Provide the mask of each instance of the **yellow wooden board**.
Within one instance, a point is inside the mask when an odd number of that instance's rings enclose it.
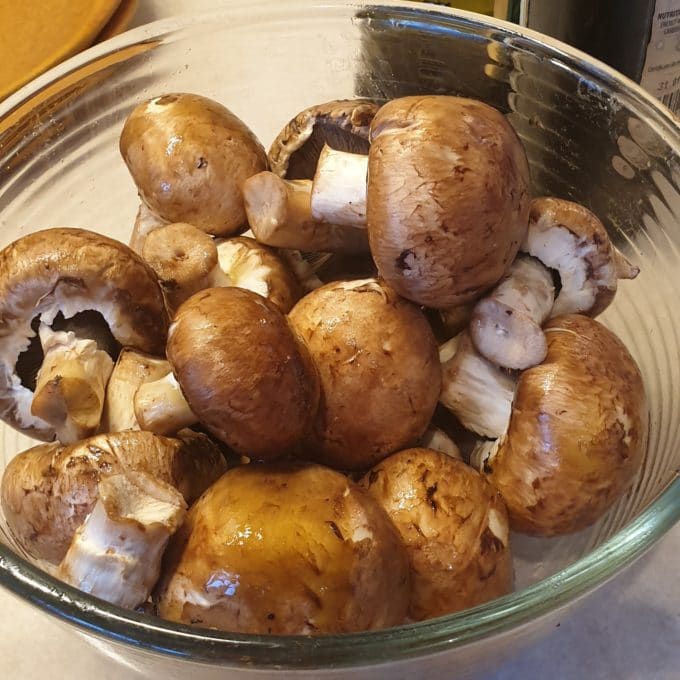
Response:
[[[0,42],[0,100],[52,66],[92,44],[120,5],[120,0],[0,0],[0,28],[2,35]]]

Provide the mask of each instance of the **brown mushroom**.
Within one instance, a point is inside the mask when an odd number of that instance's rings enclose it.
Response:
[[[152,419],[157,421],[162,414],[163,390],[169,389],[165,419],[172,419],[175,408],[171,402],[183,394],[186,404],[208,431],[239,454],[255,458],[274,458],[291,450],[308,431],[316,412],[319,395],[318,376],[305,347],[292,332],[283,314],[272,302],[250,291],[234,288],[209,288],[191,297],[177,311],[168,336],[167,355],[178,385],[176,390],[166,379],[165,384],[147,383],[135,396],[137,418],[143,426],[150,427],[140,400],[152,393],[158,400],[151,405],[160,412]]]
[[[384,508],[404,541],[409,557],[411,579],[410,618],[417,621],[444,615],[478,605],[511,592],[513,585],[513,572],[507,512],[499,494],[477,471],[461,461],[425,448],[415,448],[393,454],[369,471],[359,482]]]
[[[283,178],[294,180],[313,178],[321,150],[325,144],[339,151],[367,154],[369,146],[368,139],[370,123],[381,105],[365,99],[330,101],[312,106],[300,112],[285,126],[271,145],[268,155],[269,162],[272,172]]]
[[[148,235],[143,248],[143,256],[156,272],[164,292],[169,311],[173,315],[179,305],[195,293],[208,287],[233,286],[248,289],[270,299],[284,312],[288,312],[300,296],[300,287],[295,277],[282,260],[272,251],[251,238],[243,237],[215,240],[193,225],[177,223],[157,229]]]
[[[195,433],[185,440],[163,438],[148,432],[127,431],[114,434],[101,434],[68,446],[53,443],[36,446],[14,457],[4,471],[0,492],[3,512],[9,529],[21,547],[32,557],[58,563],[64,557],[75,532],[91,511],[97,499],[100,480],[110,475],[127,471],[144,472],[178,489],[189,505],[226,469],[222,454],[206,437]]]
[[[292,325],[306,343],[319,372],[321,384],[321,400],[312,429],[304,444],[305,454],[321,462],[343,470],[367,468],[395,450],[414,444],[426,429],[436,405],[441,383],[441,373],[435,341],[428,323],[418,308],[396,295],[394,291],[376,279],[329,283],[304,297],[291,311],[289,318]]]
[[[622,342],[609,330],[593,319],[578,315],[567,315],[550,320],[545,327],[549,350],[544,362],[520,373],[508,428],[497,440],[483,444],[472,458],[505,500],[514,530],[538,535],[556,535],[578,531],[599,519],[631,484],[641,465],[646,442],[648,418],[644,387],[638,367]]]
[[[127,472],[105,476],[98,485],[98,497],[89,515],[76,531],[67,552],[56,573],[58,578],[83,591],[122,607],[135,608],[147,600],[160,574],[161,559],[169,538],[183,522],[186,512],[186,504],[180,493],[173,487],[144,472]]]
[[[339,473],[319,465],[292,464],[255,464],[234,468],[213,485],[191,509],[184,525],[172,540],[167,553],[166,572],[159,589],[158,611],[162,617],[182,623],[240,633],[318,635],[377,629],[402,623],[408,606],[408,564],[403,544],[383,510],[364,490]]]
[[[100,234],[80,229],[56,228],[32,233],[16,241],[0,252],[0,318],[4,319],[0,337],[0,417],[17,429],[40,439],[49,440],[56,435],[64,444],[95,433],[100,421],[106,384],[121,345],[152,353],[162,353],[167,330],[167,319],[161,291],[154,273],[144,261],[126,246]]]
[[[341,153],[330,150],[319,161],[311,195],[311,212],[316,220],[340,224],[349,204],[360,205],[365,194],[367,205],[366,221],[371,251],[381,276],[401,295],[417,303],[439,309],[459,306],[476,298],[501,278],[513,261],[527,230],[529,203],[529,175],[527,159],[517,135],[501,113],[481,102],[457,97],[428,95],[395,99],[382,106],[371,123],[369,156],[362,167],[357,157],[349,163],[340,162]],[[351,224],[357,224],[356,211],[351,211]]]
[[[550,315],[554,316],[575,313],[596,317],[612,302],[617,289],[617,279],[633,279],[639,272],[611,242],[604,226],[594,214],[581,205],[561,199],[544,197],[535,199],[531,203],[528,231],[520,249],[531,255],[559,274],[560,288]]]
[[[499,284],[475,305],[470,322],[470,337],[479,354],[500,366],[511,369],[524,369],[539,363],[544,360],[547,350],[547,342],[541,326],[551,314],[555,297],[554,285],[550,271],[534,258],[524,256],[517,258]]]
[[[250,176],[266,169],[267,162],[264,150],[250,129],[225,107],[207,98],[193,94],[173,93],[154,98],[139,105],[128,116],[120,136],[120,150],[144,203],[163,220],[170,222],[188,222],[214,235],[229,236],[244,228],[246,220],[241,190],[244,181]]]

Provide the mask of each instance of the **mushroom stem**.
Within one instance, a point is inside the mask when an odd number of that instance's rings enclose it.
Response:
[[[142,384],[134,395],[134,408],[135,416],[141,429],[164,435],[174,434],[184,428],[196,423],[198,419],[191,409],[182,392],[172,372],[155,381]]]
[[[440,403],[456,415],[465,427],[485,437],[497,438],[505,434],[509,424],[516,381],[513,375],[501,369],[477,353],[467,333],[463,333],[440,346],[439,351],[443,377]]]
[[[249,178],[242,186],[246,212],[250,226],[257,240],[262,243],[274,247],[312,251],[360,253],[369,251],[366,230],[357,230],[334,224],[329,220],[321,222],[313,220],[311,209],[311,198],[312,184],[310,180],[285,180],[270,172],[262,172]]]
[[[53,331],[48,325],[40,324],[39,335],[44,355],[44,359],[36,379],[36,386],[31,406],[31,413],[51,425],[55,430],[58,440],[64,444],[69,444],[92,435],[97,431],[101,420],[105,389],[113,368],[113,361],[105,351],[99,349],[95,341],[88,339],[80,339],[71,331]]]
[[[104,477],[99,484],[99,496],[91,513],[76,532],[69,548],[57,571],[57,576],[64,581],[84,591],[122,607],[133,608],[146,601],[159,576],[162,555],[170,537],[183,522],[186,512],[186,505],[180,493],[168,484],[157,480],[147,473],[128,472]]]
[[[612,245],[612,258],[614,263],[617,279],[628,279],[630,280],[636,278],[640,271],[639,267],[632,264],[619,249]]]
[[[463,459],[459,448],[451,437],[441,429],[431,424],[420,438],[418,442],[419,447],[441,452],[453,458]]]
[[[142,254],[144,243],[148,234],[152,231],[166,225],[168,223],[151,210],[143,201],[139,206],[129,243],[131,249],[140,255]]]
[[[349,227],[366,228],[367,178],[368,168],[368,156],[338,151],[324,145],[319,158],[311,192],[311,214],[315,220]]]
[[[551,272],[535,258],[519,257],[513,264],[504,278],[491,293],[478,302],[473,311],[470,326],[470,336],[475,347],[482,356],[502,367],[513,369],[525,369],[541,362],[547,354],[547,342],[541,326],[548,317],[553,306],[555,295]]]

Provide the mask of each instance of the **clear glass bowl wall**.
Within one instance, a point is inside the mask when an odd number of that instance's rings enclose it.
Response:
[[[651,428],[644,468],[632,489],[597,525],[577,535],[548,540],[515,537],[518,594],[473,611],[391,633],[379,633],[302,645],[305,653],[292,653],[288,642],[223,635],[146,621],[65,589],[31,568],[18,556],[0,517],[0,579],[17,593],[104,637],[135,640],[139,646],[236,666],[243,657],[256,665],[317,666],[383,661],[456,648],[529,621],[599,584],[653,543],[680,515],[680,488],[674,480],[680,464],[680,346],[674,311],[680,298],[680,136],[672,118],[638,87],[573,50],[511,25],[399,3],[378,7],[297,1],[236,3],[218,14],[160,22],[99,46],[47,74],[0,105],[0,247],[33,230],[57,225],[87,227],[127,241],[139,200],[118,152],[118,136],[124,119],[134,104],[154,95],[175,91],[196,92],[219,100],[241,116],[267,145],[290,116],[315,102],[355,96],[386,98],[426,92],[476,97],[506,112],[523,141],[530,160],[534,193],[562,196],[586,204],[604,220],[615,242],[642,271],[636,282],[623,282],[615,302],[601,319],[623,339],[641,367],[648,392]],[[33,442],[4,426],[0,426],[0,466]],[[359,651],[349,659],[342,652],[352,646]]]

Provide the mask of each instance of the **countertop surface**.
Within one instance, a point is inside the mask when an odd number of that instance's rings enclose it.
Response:
[[[516,657],[492,674],[479,680],[530,680],[548,678],[552,680],[680,680],[680,525],[678,525],[648,554],[566,614],[557,626],[539,643],[519,651]],[[23,680],[47,676],[52,680],[80,679],[115,680],[142,678],[157,680],[154,676],[138,674],[130,669],[119,667],[62,624],[4,591],[0,591],[0,675],[7,680]],[[133,26],[188,10],[208,9],[223,4],[215,0],[142,0]]]

